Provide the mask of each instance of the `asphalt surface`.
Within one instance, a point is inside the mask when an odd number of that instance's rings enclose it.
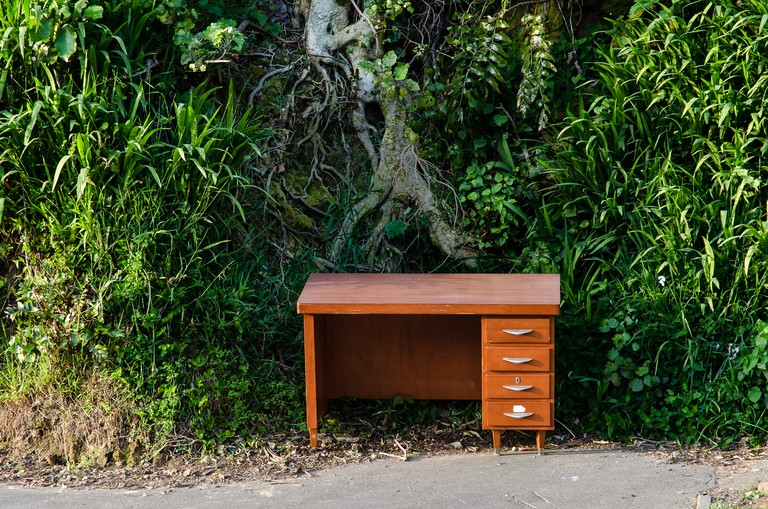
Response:
[[[11,486],[0,486],[0,508],[26,509],[49,508],[63,509],[86,508],[152,508],[175,509],[221,507],[228,509],[271,507],[289,508],[300,507],[347,509],[370,508],[448,507],[549,509],[562,508],[610,509],[625,508],[662,509],[695,508],[699,495],[712,492],[716,488],[717,480],[714,468],[706,465],[666,464],[642,453],[610,450],[549,451],[540,456],[530,453],[509,453],[498,456],[482,453],[433,457],[413,457],[406,462],[396,459],[386,459],[317,471],[299,479],[269,483],[258,482],[206,487],[127,490],[41,488],[29,489]],[[763,475],[759,469],[753,469],[753,475]]]

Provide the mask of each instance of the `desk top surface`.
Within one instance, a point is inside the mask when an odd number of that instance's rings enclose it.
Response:
[[[559,315],[560,293],[560,283],[558,274],[357,274],[317,273],[310,276],[297,302],[297,312],[304,314],[465,314],[488,315]]]

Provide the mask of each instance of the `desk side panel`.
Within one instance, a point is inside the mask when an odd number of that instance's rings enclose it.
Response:
[[[327,315],[326,320],[326,386],[328,398],[351,397],[366,399],[390,399],[400,396],[410,396],[416,399],[440,399],[477,400],[481,398],[480,318],[476,316],[394,315]]]

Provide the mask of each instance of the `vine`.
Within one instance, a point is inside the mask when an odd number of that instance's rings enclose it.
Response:
[[[550,106],[552,87],[550,78],[557,70],[554,64],[554,59],[550,52],[551,45],[546,32],[543,15],[526,14],[521,20],[526,32],[527,38],[522,57],[522,77],[517,96],[517,110],[525,119],[535,116],[539,131],[544,130],[550,117]]]

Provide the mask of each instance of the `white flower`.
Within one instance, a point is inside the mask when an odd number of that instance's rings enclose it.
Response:
[[[662,287],[664,287],[666,283],[666,280],[664,276],[662,275],[660,276],[658,276],[658,284]]]

